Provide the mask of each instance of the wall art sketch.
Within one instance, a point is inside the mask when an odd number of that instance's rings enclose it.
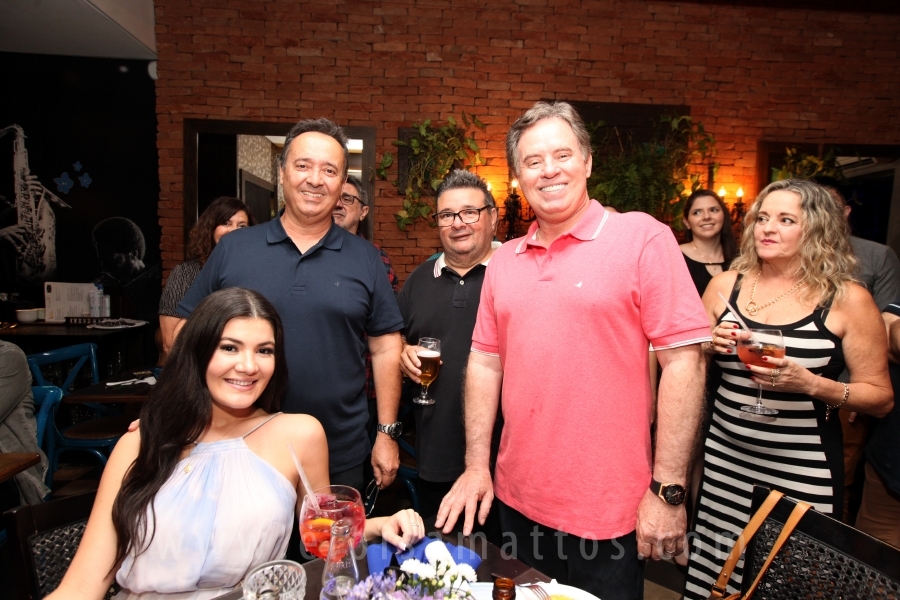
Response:
[[[14,199],[4,199],[9,208],[14,208],[16,215],[16,224],[0,229],[0,240],[9,243],[15,252],[15,272],[17,280],[28,283],[40,282],[55,277],[57,266],[56,241],[56,217],[51,204],[61,208],[72,208],[44,186],[30,170],[27,150],[25,146],[25,133],[20,125],[12,124],[0,130],[0,138],[12,133],[15,137],[13,145]]]

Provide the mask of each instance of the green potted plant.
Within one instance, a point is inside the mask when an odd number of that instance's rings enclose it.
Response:
[[[803,179],[810,179],[816,176],[826,176],[841,181],[845,180],[841,167],[837,163],[837,155],[834,148],[829,148],[821,157],[801,152],[793,147],[787,147],[785,151],[784,165],[780,168],[772,168],[772,182],[790,178]]]
[[[395,214],[398,228],[402,230],[419,218],[428,219],[435,209],[434,194],[443,179],[452,168],[466,168],[484,164],[479,147],[470,131],[473,127],[484,130],[485,126],[478,118],[463,112],[461,126],[453,116],[448,117],[447,123],[439,126],[428,120],[414,124],[410,135],[394,141],[393,145],[406,149],[405,174],[403,168],[399,168],[397,179],[391,182],[404,195],[403,208]],[[386,151],[375,173],[383,180],[388,179],[388,170],[394,163],[394,156]],[[400,153],[400,161],[405,157]]]
[[[608,130],[601,124],[593,125],[592,146],[594,156],[592,173],[587,183],[590,196],[604,204],[609,204],[621,211],[640,211],[648,213],[677,230],[681,228],[680,218],[684,203],[691,192],[701,187],[700,174],[692,172],[691,165],[706,164],[715,154],[715,140],[712,134],[706,132],[702,123],[693,121],[690,116],[664,116],[657,122],[652,142],[637,143],[629,137],[623,141],[615,128]]]

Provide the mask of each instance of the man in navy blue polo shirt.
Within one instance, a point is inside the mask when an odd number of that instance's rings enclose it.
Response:
[[[279,217],[267,223],[233,232],[221,239],[177,309],[179,315],[187,318],[203,298],[219,289],[239,286],[259,291],[276,306],[283,321],[289,377],[288,391],[281,408],[286,412],[310,414],[320,420],[326,432],[329,449],[331,483],[363,488],[363,464],[368,453],[365,352],[371,351],[377,398],[379,432],[371,455],[376,480],[383,488],[393,480],[399,463],[396,421],[402,377],[397,367],[400,358],[402,319],[379,253],[371,243],[336,226],[331,217],[347,176],[347,139],[340,127],[325,119],[303,120],[292,128],[286,139],[279,173],[286,204]]]

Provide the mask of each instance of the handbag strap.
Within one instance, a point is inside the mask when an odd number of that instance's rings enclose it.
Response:
[[[709,600],[720,600],[724,598],[727,590],[727,585],[734,570],[746,546],[756,533],[770,513],[784,495],[781,491],[772,490],[764,502],[753,516],[736,541],[724,565],[716,582],[712,587]]]
[[[765,562],[762,566],[757,576],[745,595],[743,600],[750,600],[765,573],[799,522],[805,514],[812,507],[807,503],[799,501],[792,511],[783,528],[779,536],[775,542]]]

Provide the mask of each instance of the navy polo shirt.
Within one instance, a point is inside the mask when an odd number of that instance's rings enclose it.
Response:
[[[285,334],[285,351],[289,373],[288,391],[281,408],[286,412],[311,414],[323,424],[328,440],[331,472],[340,472],[354,467],[363,462],[370,449],[366,433],[367,411],[365,358],[367,347],[365,336],[379,336],[402,330],[403,321],[379,252],[370,242],[349,233],[333,223],[322,240],[302,255],[285,231],[279,217],[264,224],[233,231],[221,239],[177,309],[178,316],[187,317],[208,294],[227,287],[243,287],[257,291],[274,304],[282,320]]]

